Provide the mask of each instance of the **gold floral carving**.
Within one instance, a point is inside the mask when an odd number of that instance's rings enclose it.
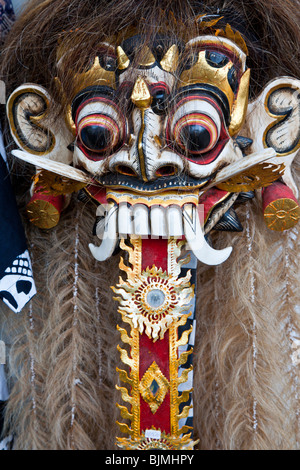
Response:
[[[190,314],[185,314],[177,322],[170,327],[170,337],[169,341],[170,355],[169,359],[170,365],[170,413],[171,435],[178,437],[183,433],[189,432],[190,428],[186,425],[179,429],[179,420],[187,417],[192,406],[184,406],[182,411],[179,415],[179,405],[187,401],[192,390],[185,390],[180,396],[178,390],[179,385],[185,383],[188,379],[188,374],[192,371],[193,367],[183,369],[181,376],[178,378],[178,372],[179,366],[185,364],[189,355],[193,353],[193,348],[181,354],[178,359],[178,348],[187,344],[189,336],[192,331],[192,326],[190,329],[183,332],[180,338],[178,338],[178,326],[184,326]]]
[[[121,278],[117,287],[113,287],[114,292],[119,296],[114,298],[120,302],[119,312],[123,315],[127,317],[132,321],[134,328],[137,328],[141,334],[145,332],[147,336],[155,341],[163,338],[165,333],[168,328],[183,312],[191,301],[193,296],[193,289],[190,283],[191,273],[189,272],[185,277],[179,278],[172,276],[154,266],[152,268],[148,268],[138,277],[124,281]],[[151,297],[156,303],[156,305],[151,304]]]
[[[34,182],[35,186],[38,186],[41,192],[55,196],[64,195],[76,192],[85,187],[86,185],[85,183],[79,182],[46,170],[40,170],[34,177]]]
[[[261,163],[252,167],[241,173],[221,183],[216,184],[218,188],[229,192],[234,192],[249,191],[257,189],[268,186],[281,177],[284,172],[285,166],[284,164],[277,165],[265,162],[267,163]]]
[[[286,198],[282,198],[274,201],[267,206],[264,211],[264,219],[269,229],[276,231],[283,231],[291,228],[295,226],[298,222],[300,218],[300,208],[297,202],[292,199]]]
[[[224,29],[217,29],[215,33],[216,37],[223,37],[229,39],[235,43],[247,56],[248,54],[248,49],[245,41],[241,34],[240,35],[239,31],[234,31],[231,26],[228,23]]]
[[[121,449],[126,450],[187,450],[193,450],[196,442],[191,440],[191,435],[189,434],[183,436],[178,438],[162,432],[160,439],[155,439],[150,437],[146,437],[144,431],[138,439],[134,440],[123,438],[117,438],[117,444]]]

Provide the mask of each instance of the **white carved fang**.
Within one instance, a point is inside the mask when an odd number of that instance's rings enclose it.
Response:
[[[151,232],[151,236],[156,237],[166,237],[168,236],[167,232],[166,221],[166,209],[163,207],[157,206],[153,206],[150,210]]]
[[[92,254],[96,260],[100,261],[104,261],[110,257],[113,253],[116,246],[118,237],[117,236],[117,222],[118,206],[114,205],[109,211],[106,217],[105,222],[105,227],[102,242],[99,248],[92,244],[89,244],[89,248]]]
[[[184,231],[186,239],[189,245],[191,250],[200,262],[209,265],[218,265],[224,262],[230,255],[233,247],[228,247],[221,250],[216,250],[209,245],[206,240],[202,230],[196,206],[192,204],[186,204],[183,208]]]
[[[181,237],[183,234],[182,209],[177,206],[173,205],[167,208],[167,216],[166,214],[167,219],[168,235],[170,237]]]

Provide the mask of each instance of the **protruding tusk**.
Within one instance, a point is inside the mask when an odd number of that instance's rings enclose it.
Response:
[[[210,265],[218,265],[224,262],[230,255],[233,247],[228,247],[222,250],[216,250],[209,245],[206,240],[201,227],[200,222],[197,211],[197,207],[192,204],[185,204],[183,208],[184,232],[186,238],[191,250],[197,258],[197,259],[205,264]]]
[[[183,233],[182,212],[180,207],[175,205],[172,205],[167,208],[167,216],[168,232],[168,236],[171,237],[182,237]]]
[[[114,205],[109,211],[106,217],[105,223],[105,227],[103,235],[103,239],[101,245],[98,247],[92,244],[89,244],[89,248],[92,254],[96,260],[100,261],[104,261],[110,257],[113,253],[117,243],[117,222],[118,206]]]

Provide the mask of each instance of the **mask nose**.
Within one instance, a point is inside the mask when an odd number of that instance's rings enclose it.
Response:
[[[131,96],[131,100],[134,105],[141,110],[145,110],[151,106],[152,98],[149,88],[145,80],[142,76],[138,76],[138,77],[134,85]]]
[[[136,177],[146,182],[152,181],[158,178],[172,176],[183,171],[183,162],[175,153],[168,151],[164,151],[159,137],[162,132],[164,118],[154,112],[151,107],[152,99],[150,90],[146,81],[142,76],[138,76],[133,87],[131,95],[131,100],[134,106],[131,117],[133,128],[133,133],[130,144],[130,148],[126,151],[123,149],[112,157],[109,164],[110,170],[121,175]]]

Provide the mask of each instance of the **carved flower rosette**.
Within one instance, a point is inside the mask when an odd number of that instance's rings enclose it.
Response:
[[[126,319],[131,320],[133,327],[138,329],[140,335],[144,332],[155,341],[159,338],[162,339],[165,332],[173,322],[181,316],[183,312],[187,310],[194,294],[194,288],[189,283],[191,276],[190,272],[184,277],[180,278],[168,274],[155,266],[148,268],[138,277],[130,278],[125,282],[120,278],[118,286],[112,288],[119,297],[114,298],[120,302],[119,311]]]

